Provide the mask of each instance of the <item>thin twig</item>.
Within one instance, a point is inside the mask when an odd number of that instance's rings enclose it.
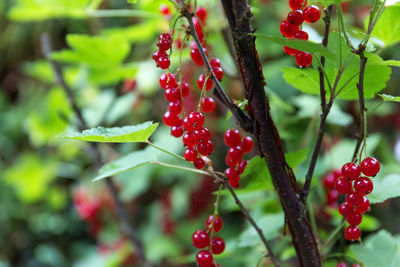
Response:
[[[130,225],[128,214],[123,204],[118,195],[117,187],[112,180],[110,176],[106,181],[107,188],[111,194],[117,209],[122,231],[127,235],[137,252],[141,266],[151,267],[152,265],[146,259],[143,248],[142,242],[138,239],[137,234],[133,227]],[[41,43],[42,51],[45,57],[51,64],[55,73],[57,80],[67,95],[70,104],[79,121],[79,126],[77,127],[81,130],[88,128],[87,124],[83,117],[82,113],[75,100],[73,92],[65,80],[63,75],[61,66],[56,62],[50,59],[50,57],[52,50],[50,38],[48,34],[44,33],[41,37]],[[100,167],[102,163],[101,161],[101,157],[97,143],[91,143],[90,147],[94,156],[94,162],[96,167]]]

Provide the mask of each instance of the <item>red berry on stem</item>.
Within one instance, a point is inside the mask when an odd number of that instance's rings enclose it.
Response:
[[[360,166],[361,168],[362,173],[367,176],[374,176],[378,173],[380,169],[380,165],[379,161],[372,157],[366,157],[362,162]]]
[[[198,151],[201,155],[206,156],[212,153],[214,148],[214,147],[211,141],[207,141],[209,142],[201,143],[198,145]]]
[[[192,235],[192,242],[195,247],[199,249],[201,249],[209,246],[210,244],[210,240],[209,235],[206,230],[196,230]]]
[[[159,41],[157,45],[158,46],[160,51],[165,51],[171,48],[171,40],[163,39],[159,40]]]
[[[205,82],[206,78],[204,74],[202,74],[198,77],[197,84],[199,89],[202,90]],[[211,78],[208,78],[205,86],[205,90],[208,91],[212,89],[214,85],[214,84]]]
[[[227,155],[226,154],[225,161],[227,165],[228,166],[232,168],[235,168],[238,162],[231,158]]]
[[[290,38],[292,38],[297,31],[299,30],[299,26],[297,25],[292,24],[287,20],[283,20],[280,25],[279,30],[280,28],[280,33],[284,36]]]
[[[178,125],[180,120],[177,114],[173,113],[169,111],[168,111],[164,113],[163,120],[164,124],[168,126],[173,126]]]
[[[158,57],[157,64],[161,69],[167,69],[170,65],[170,60],[167,56],[163,56],[159,58]]]
[[[343,177],[340,177],[340,178],[336,180],[336,188],[340,194],[347,194],[351,192],[352,188],[352,183]]]
[[[364,196],[363,199],[362,204],[356,207],[356,211],[360,213],[364,213],[368,211],[370,207],[370,203],[367,197]]]
[[[224,73],[223,69],[221,67],[217,67],[212,69],[214,70],[213,71],[216,78],[220,81],[222,80]]]
[[[227,156],[231,158],[234,161],[239,162],[242,158],[243,153],[240,146],[236,146],[238,147],[231,147],[228,151],[228,152]]]
[[[239,188],[240,186],[239,182],[240,178],[240,176],[236,176],[234,177],[229,179],[229,181],[230,185],[234,188]]]
[[[203,125],[205,121],[204,115],[202,113],[195,111],[197,112],[191,112],[188,117],[189,119],[189,121],[192,125],[193,129],[198,129],[202,128]]]
[[[212,240],[212,245],[211,249],[213,254],[217,254],[217,255],[222,253],[225,249],[225,243],[223,239],[221,237],[215,236]]]
[[[309,37],[307,32],[303,31],[299,31],[295,33],[294,38],[296,39],[305,40],[307,41]]]
[[[197,169],[201,169],[204,168],[205,164],[204,160],[200,158],[198,158],[193,162],[193,166]]]
[[[190,92],[190,88],[188,83],[186,82],[182,82],[182,84],[180,88],[181,88],[181,93],[183,98],[184,97],[188,96]]]
[[[203,97],[201,101],[201,108],[203,112],[212,112],[215,108],[215,103],[213,98],[209,97]]]
[[[184,155],[185,159],[191,162],[195,161],[197,158],[197,151],[196,151],[192,148],[188,148],[184,151]]]
[[[240,162],[237,168],[237,170],[238,174],[242,174],[247,166],[248,162],[247,160],[244,160]]]
[[[348,179],[350,180],[354,180],[358,178],[359,177],[361,173],[361,168],[355,163],[351,162],[343,165],[341,171],[343,176]]]
[[[198,37],[201,43],[204,39],[204,35],[201,23],[199,21],[196,17],[193,17],[192,19],[195,30]]]
[[[287,47],[288,46],[283,46],[283,49],[286,54],[291,55],[296,55],[299,51],[293,48]]]
[[[183,126],[186,131],[190,132],[194,130],[193,125],[190,121],[188,116],[186,116],[183,120]]]
[[[212,68],[222,67],[221,66],[221,64],[219,59],[217,58],[213,58],[210,60],[210,64]]]
[[[300,67],[306,67],[310,65],[311,65],[312,61],[312,55],[310,53],[301,51],[296,54],[295,59],[296,64]]]
[[[160,75],[159,82],[161,88],[166,89],[168,85],[169,86],[174,88],[176,84],[176,79],[174,75],[170,73],[164,73]]]
[[[197,142],[195,134],[192,132],[188,132],[184,134],[182,138],[182,142],[189,148],[191,148],[195,146]]]
[[[361,235],[361,232],[358,226],[349,226],[345,228],[345,238],[350,241],[359,239]]]
[[[372,192],[373,188],[373,183],[369,178],[365,177],[361,177],[357,179],[356,179],[354,183],[354,188],[356,192],[362,195],[366,195]]]
[[[241,136],[238,130],[234,129],[229,129],[231,130],[227,130],[224,135],[224,141],[227,146],[231,147],[235,147],[241,144]]]
[[[218,215],[211,215],[207,218],[206,223],[206,228],[208,231],[211,227],[211,226],[213,222],[213,229],[214,233],[218,233],[222,228],[223,226],[223,222],[222,218]],[[214,218],[214,222],[213,220]]]
[[[162,51],[158,50],[157,51],[153,53],[152,58],[156,63],[157,63],[160,57],[168,57],[168,55],[164,52],[166,51]]]
[[[207,11],[204,7],[198,6],[200,7],[197,7],[195,15],[200,19],[203,24],[204,24],[207,16]]]
[[[200,144],[209,141],[211,137],[211,135],[208,129],[203,127],[200,129],[195,131],[195,132],[197,139],[197,143]]]
[[[196,255],[196,260],[200,267],[207,267],[213,264],[213,257],[211,253],[209,251],[205,250],[200,250]]]
[[[225,175],[230,179],[238,179],[239,175],[235,169],[231,167],[232,168],[227,168],[225,171]]]
[[[292,10],[296,10],[301,9],[303,1],[304,0],[289,0],[289,5]]]
[[[303,12],[304,16],[304,20],[309,23],[313,23],[318,21],[319,20],[321,16],[321,12],[319,8],[317,6],[313,5],[306,7]]]
[[[173,88],[169,88],[169,86],[166,87],[169,89],[165,89],[164,94],[167,101],[172,102],[179,101],[180,99],[180,94],[179,90]],[[180,112],[175,112],[178,113]]]
[[[332,173],[336,179],[337,179],[342,176],[341,170],[339,169],[335,169],[337,170],[333,170]]]
[[[330,190],[326,196],[327,204],[330,205],[336,203],[338,201],[339,195],[337,190]]]
[[[183,135],[183,130],[182,126],[172,126],[171,129],[171,135],[177,138]]]
[[[296,25],[300,25],[302,24],[304,20],[303,16],[303,12],[301,10],[297,9],[292,11],[288,14],[287,19],[290,23]]]
[[[343,202],[345,203],[340,204],[338,208],[339,213],[343,216],[345,216],[350,213],[354,211],[354,207],[348,203],[347,202]]]
[[[246,136],[245,138],[244,136],[241,146],[243,153],[247,153],[251,151],[252,150],[254,146],[254,142],[252,138],[248,136]]]
[[[363,196],[360,194],[356,192],[352,192],[346,196],[346,202],[347,202],[351,205],[358,206],[362,205],[363,201]]]
[[[170,111],[176,114],[177,114],[181,113],[182,109],[182,105],[180,100],[177,100],[173,102],[170,102],[168,107]]]
[[[323,178],[323,182],[322,183],[324,188],[329,189],[334,189],[335,187],[335,183],[336,179],[334,175],[331,173],[326,174]]]
[[[204,65],[204,62],[201,56],[200,52],[196,46],[192,48],[190,54],[192,59],[196,64],[200,66]],[[207,49],[205,48],[203,48],[204,53],[207,55]]]
[[[353,211],[351,212],[350,212],[345,216],[347,221],[350,225],[359,225],[361,223],[362,219],[362,215],[360,213]]]

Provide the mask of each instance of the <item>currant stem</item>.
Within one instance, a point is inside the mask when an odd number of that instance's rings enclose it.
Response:
[[[184,167],[177,165],[166,163],[155,160],[151,163],[153,163],[157,165],[170,168],[187,171],[195,173],[204,175],[211,176],[208,172],[205,171],[192,168]]]
[[[148,140],[147,139],[146,143],[151,146],[163,152],[172,156],[181,160],[186,161],[186,159],[181,156],[178,155],[172,152],[166,150],[162,148],[155,145]]]

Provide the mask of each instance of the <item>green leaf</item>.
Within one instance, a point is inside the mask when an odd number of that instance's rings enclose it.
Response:
[[[388,199],[391,198],[399,197],[400,195],[400,175],[396,174],[392,174],[384,177],[379,177],[379,174],[377,177],[373,178],[372,179],[374,183],[374,189],[373,191],[368,197],[371,203],[379,203],[383,202]]]
[[[391,66],[400,67],[400,61],[396,60],[388,60],[384,61],[384,64],[387,65]]]
[[[351,251],[356,257],[359,260],[363,263],[365,267],[395,267],[400,266],[400,245],[392,235],[388,231],[382,230],[376,234],[367,238],[363,245],[351,245],[350,248]]]
[[[155,33],[159,30],[160,26],[159,21],[155,20],[149,20],[142,23],[124,27],[112,28],[104,29],[101,33],[107,36],[119,36],[129,41],[129,42],[142,43],[150,41],[154,37]]]
[[[107,142],[112,143],[135,142],[146,142],[150,136],[154,133],[159,123],[147,122],[141,124],[133,126],[116,127],[110,128],[99,127],[85,130],[81,133],[75,133],[62,136],[64,137],[77,140],[93,142]]]
[[[393,96],[385,94],[379,94],[377,95],[383,99],[383,101],[394,102],[400,102],[400,97],[398,96]]]
[[[380,42],[374,42],[380,46],[387,47],[395,44],[400,42],[400,6],[390,6],[386,7],[380,18],[372,31],[371,36],[377,38]],[[367,17],[365,21],[365,28],[368,25],[369,17]],[[375,41],[372,38],[371,41]]]
[[[303,51],[309,52],[315,55],[322,56],[323,56],[332,60],[336,60],[337,58],[335,54],[320,44],[313,43],[309,41],[298,40],[294,39],[288,39],[283,37],[259,34],[251,34],[257,37],[263,38],[273,42],[293,48]]]

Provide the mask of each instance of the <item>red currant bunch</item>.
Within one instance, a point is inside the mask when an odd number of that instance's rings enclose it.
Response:
[[[221,217],[215,214],[208,216],[205,225],[207,230],[201,229],[194,232],[192,236],[192,243],[197,249],[203,249],[196,254],[196,261],[200,267],[220,267],[221,265],[215,263],[213,255],[217,255],[222,253],[225,249],[225,243],[224,239],[218,236],[214,236],[214,234],[220,232],[223,226],[223,221]]]
[[[338,192],[345,195],[345,202],[339,205],[338,210],[341,215],[344,216],[349,225],[349,226],[345,228],[345,238],[348,240],[356,240],[360,238],[361,232],[358,226],[362,220],[362,214],[368,211],[370,207],[369,199],[365,196],[372,192],[373,188],[373,183],[371,179],[366,176],[374,176],[380,171],[380,164],[375,158],[367,157],[362,161],[360,166],[353,162],[350,162],[343,165],[341,171],[343,175],[335,180],[335,185]],[[361,173],[365,175],[361,177]]]
[[[225,170],[225,174],[227,177],[231,186],[235,188],[240,187],[239,180],[240,180],[240,176],[244,171],[249,161],[241,159],[244,153],[248,153],[252,150],[254,146],[254,142],[251,137],[247,136],[242,139],[242,137],[239,131],[235,129],[230,129],[225,132],[224,137],[224,142],[229,148],[228,152],[225,158],[225,161],[228,166],[229,167]]]
[[[286,19],[282,21],[279,28],[281,33],[284,37],[308,41],[308,35],[306,31],[301,30],[301,26],[304,21],[310,23],[316,22],[320,19],[321,13],[320,9],[316,6],[312,5],[306,7],[307,0],[303,3],[304,0],[289,0],[289,5],[292,10],[288,15]],[[310,53],[301,51],[285,46],[283,46],[284,52],[290,55],[294,55],[296,64],[300,67],[306,67],[312,64],[312,56]]]
[[[172,39],[171,34],[167,33],[163,33],[159,36],[159,40],[157,46],[160,48],[153,54],[152,58],[156,63],[156,65],[162,69],[166,69],[169,68],[170,64],[170,60],[168,55],[166,51],[170,49],[171,47]]]

